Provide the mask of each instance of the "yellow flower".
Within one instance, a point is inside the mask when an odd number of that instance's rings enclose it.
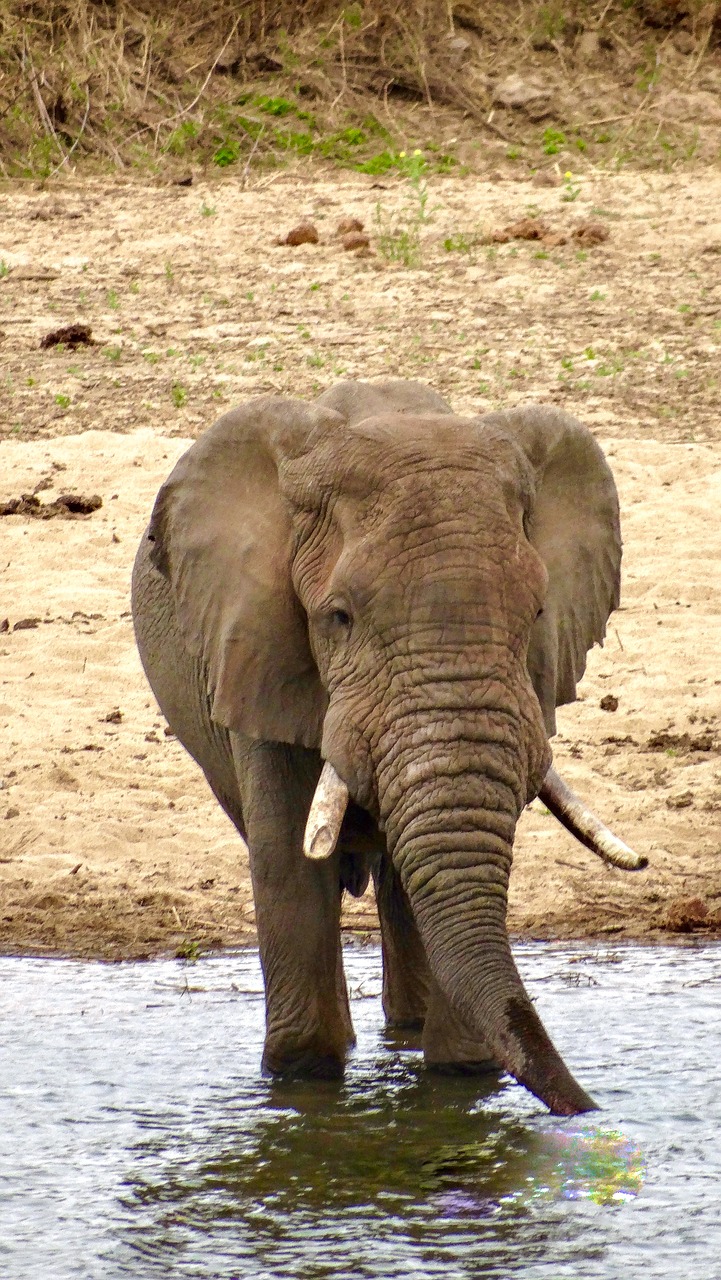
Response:
[[[413,153],[415,155],[413,156],[418,156],[422,155],[422,151],[419,149],[415,149]]]
[[[566,180],[570,180],[572,177],[572,172],[567,170],[564,176]]]
[[[406,152],[404,151],[400,151],[399,154],[399,158],[402,159],[406,158]]]

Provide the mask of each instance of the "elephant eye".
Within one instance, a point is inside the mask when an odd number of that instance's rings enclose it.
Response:
[[[351,617],[344,609],[334,609],[330,615],[330,620],[334,625],[343,629],[344,630],[348,630],[351,625]]]

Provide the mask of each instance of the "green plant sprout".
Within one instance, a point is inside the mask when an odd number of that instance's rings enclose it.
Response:
[[[581,189],[580,185],[573,180],[572,172],[570,170],[565,172],[564,177],[564,187],[560,197],[563,202],[574,202],[579,196]]]
[[[408,268],[417,266],[421,259],[420,228],[433,218],[434,211],[428,208],[429,194],[425,177],[428,170],[428,164],[420,150],[416,149],[410,156],[404,151],[399,152],[396,158],[396,165],[409,184],[409,198],[399,212],[394,216],[385,211],[380,201],[376,205],[374,219],[376,223],[378,250],[387,261],[397,262]]]
[[[551,155],[557,154],[566,143],[566,137],[561,131],[553,127],[547,127],[544,132],[542,142],[544,154]]]

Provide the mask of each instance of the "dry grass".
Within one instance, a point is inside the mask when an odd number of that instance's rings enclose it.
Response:
[[[404,144],[435,148],[446,165],[482,163],[485,141],[491,164],[498,164],[499,139],[508,158],[535,167],[567,144],[579,164],[594,160],[669,165],[718,153],[718,128],[707,137],[696,121],[700,111],[662,108],[669,93],[721,92],[721,0],[564,0],[472,3],[461,0],[415,0],[414,4],[373,0],[343,5],[322,0],[218,0],[208,7],[186,0],[171,8],[149,0],[4,0],[0,2],[0,163],[7,177],[47,177],[79,167],[139,168],[146,174],[215,160],[217,166],[285,163],[299,154],[384,171]],[[494,96],[498,82],[516,71],[545,94],[523,109],[502,106]],[[564,138],[554,151],[549,129]]]

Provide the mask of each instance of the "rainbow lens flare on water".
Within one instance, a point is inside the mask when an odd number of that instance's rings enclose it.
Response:
[[[622,1202],[637,1196],[642,1186],[644,1165],[640,1149],[627,1137],[619,1131],[586,1127],[576,1132],[568,1133],[556,1132],[545,1136],[556,1149],[556,1158],[550,1187],[563,1199],[588,1199],[603,1205]]]
[[[443,1148],[423,1165],[424,1187],[436,1193],[436,1202],[441,1212],[450,1216],[495,1213],[504,1205],[526,1205],[538,1201],[561,1200],[589,1200],[598,1205],[616,1205],[637,1197],[642,1187],[644,1164],[640,1148],[622,1132],[589,1125],[536,1132],[510,1122],[481,1142],[454,1148]]]

